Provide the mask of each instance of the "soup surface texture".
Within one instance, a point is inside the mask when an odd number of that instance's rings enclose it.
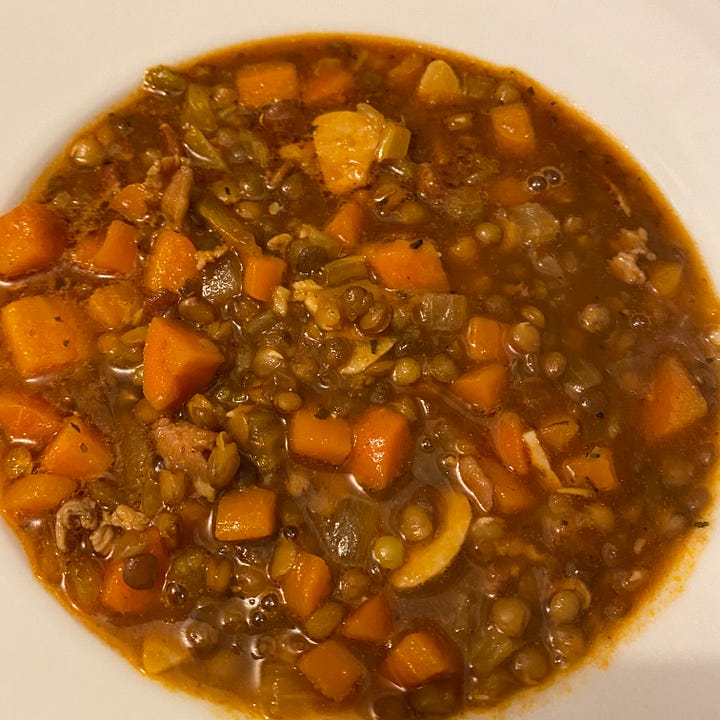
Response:
[[[529,686],[543,684],[608,640],[661,580],[669,563],[705,523],[716,451],[718,319],[715,295],[687,237],[645,176],[599,131],[523,75],[407,42],[316,36],[234,48],[182,68],[148,69],[140,91],[77,136],[21,205],[0,217],[0,497],[4,515],[21,537],[38,575],[55,594],[148,674],[258,715],[282,719],[345,712],[384,720],[443,716],[496,705]]]

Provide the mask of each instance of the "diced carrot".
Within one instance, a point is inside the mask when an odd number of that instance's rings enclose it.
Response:
[[[184,235],[168,229],[162,229],[155,239],[146,263],[144,279],[145,286],[152,291],[169,290],[176,292],[180,291],[189,281],[200,278],[200,273],[197,267],[197,251],[191,240]]]
[[[432,680],[455,673],[457,669],[455,660],[446,642],[442,641],[436,634],[423,630],[408,633],[402,636],[398,642],[394,644],[380,667],[380,672],[393,683],[405,688],[413,688],[424,684]]]
[[[0,426],[11,439],[18,440],[28,440],[40,443],[47,441],[62,427],[62,420],[61,416],[50,403],[39,397],[19,391],[7,389],[0,392]]]
[[[70,256],[73,263],[83,268],[90,270],[94,269],[94,259],[102,244],[102,240],[97,233],[92,232],[79,239],[74,247],[70,250]]]
[[[333,100],[342,100],[353,87],[354,83],[354,75],[341,65],[335,58],[325,61],[320,61],[313,69],[312,73],[304,80],[302,88],[302,100],[307,105],[317,105]]]
[[[507,364],[509,360],[508,341],[510,329],[509,325],[488,317],[480,316],[474,316],[469,319],[464,335],[464,339],[468,355],[472,359],[481,362],[494,362]]]
[[[284,598],[290,612],[301,619],[306,619],[327,599],[332,590],[332,577],[329,567],[321,557],[299,549],[295,555],[293,565],[280,577],[280,585],[283,592]]]
[[[366,490],[381,491],[388,487],[400,474],[406,466],[411,448],[409,423],[403,415],[386,407],[379,406],[369,408],[354,422],[354,436],[352,450],[350,457],[350,470],[359,484]]]
[[[251,297],[262,302],[266,302],[270,300],[274,291],[281,283],[288,264],[281,258],[267,254],[260,254],[247,257],[244,264],[243,273],[243,291]]]
[[[338,238],[342,244],[342,248],[346,251],[352,251],[359,245],[362,239],[364,229],[365,215],[363,206],[355,200],[351,200],[343,203],[324,228],[326,232]]]
[[[426,62],[423,57],[418,53],[412,52],[404,56],[402,60],[388,71],[388,83],[391,87],[398,88],[409,88],[410,85],[414,85],[424,71]]]
[[[150,208],[148,195],[145,186],[141,183],[134,183],[125,186],[118,191],[111,199],[109,204],[111,208],[122,215],[131,222],[139,222],[143,220],[147,217]]]
[[[40,467],[45,471],[84,480],[101,476],[113,464],[113,455],[101,434],[84,420],[77,416],[73,416],[64,420],[63,427],[45,448],[40,457]]]
[[[311,410],[299,410],[291,417],[289,432],[289,445],[291,450],[299,455],[335,465],[341,464],[351,452],[353,440],[353,429],[350,423],[345,419],[330,416],[324,417]]]
[[[569,460],[563,465],[563,472],[568,483],[575,486],[584,487],[590,486],[595,489],[602,492],[612,491],[618,487],[619,483],[614,465],[612,451],[606,447],[594,447],[590,451]]]
[[[362,662],[357,658],[339,641],[331,639],[313,647],[301,655],[296,663],[298,668],[322,694],[334,701],[339,702],[349,695],[361,681],[366,673],[366,669]]]
[[[381,595],[377,595],[368,599],[350,613],[344,621],[341,630],[343,635],[353,640],[378,644],[384,643],[390,636],[393,630],[393,622],[392,613],[387,599]]]
[[[250,109],[258,109],[282,100],[296,100],[299,95],[299,81],[296,67],[292,62],[276,61],[271,61],[242,66],[236,73],[236,86],[240,103]]]
[[[398,290],[448,292],[450,288],[449,282],[439,254],[431,242],[422,238],[414,239],[401,237],[386,243],[369,245],[365,246],[365,252],[368,262],[382,284],[389,289]]]
[[[526,427],[519,415],[512,411],[503,411],[490,421],[489,425],[490,437],[497,454],[505,466],[510,470],[524,476],[529,470],[529,464],[526,447],[523,437]]]
[[[526,180],[520,179],[510,176],[504,176],[489,183],[486,190],[488,201],[494,203],[505,206],[510,206],[520,204],[532,200],[533,194],[529,188]]]
[[[707,403],[688,372],[679,360],[672,356],[663,356],[656,365],[649,394],[643,401],[641,425],[646,441],[650,444],[654,444],[686,429],[707,413]]]
[[[146,399],[155,410],[162,412],[174,409],[198,392],[204,391],[225,359],[215,344],[204,334],[177,320],[155,317],[150,321],[144,348],[143,388]]]
[[[99,269],[109,272],[127,275],[133,271],[138,259],[137,237],[138,233],[136,228],[120,220],[115,220],[109,226],[97,252],[93,258],[93,264]]]
[[[483,458],[481,462],[482,468],[488,477],[493,487],[493,509],[503,515],[512,515],[524,512],[533,508],[537,505],[538,499],[526,478],[520,477],[510,472],[501,464],[490,458]]]
[[[522,101],[508,104],[496,106],[490,110],[490,116],[493,133],[497,145],[500,150],[516,156],[525,156],[531,154],[535,148],[535,133],[531,117],[527,107]]]
[[[24,476],[16,480],[6,488],[2,494],[2,505],[4,510],[12,514],[21,516],[32,515],[40,515],[54,509],[74,494],[78,487],[78,480],[66,476],[48,473],[38,473]]]
[[[63,370],[88,358],[92,347],[91,337],[80,309],[73,301],[57,296],[29,296],[14,301],[0,309],[0,322],[4,335],[5,344],[10,352],[12,363],[21,376],[28,378],[47,372]]]
[[[134,285],[123,282],[117,282],[98,287],[87,300],[87,311],[91,318],[103,329],[120,329],[132,324],[137,320],[142,308],[141,299]]]
[[[257,486],[251,486],[228,491],[218,500],[215,524],[215,537],[221,541],[237,541],[257,539],[267,537],[275,533],[277,529],[277,496],[276,492]]]
[[[149,613],[160,609],[162,602],[162,593],[166,574],[169,564],[169,558],[162,539],[157,529],[152,526],[145,531],[146,545],[140,554],[153,556],[156,560],[155,582],[149,587],[139,589],[132,587],[125,582],[124,574],[127,563],[133,558],[112,559],[106,564],[101,593],[101,601],[106,608],[116,613],[124,615],[129,614],[137,615]]]
[[[579,424],[571,415],[563,413],[558,413],[543,418],[537,429],[538,434],[544,445],[548,446],[552,449],[559,452],[564,451],[579,432]]]
[[[507,367],[498,363],[490,363],[464,373],[451,383],[451,391],[458,397],[468,403],[475,405],[481,410],[490,410],[498,406],[508,385],[509,375]]]
[[[0,217],[0,275],[7,277],[15,277],[31,272],[44,269],[56,262],[62,254],[67,240],[66,228],[59,218],[50,208],[37,203],[26,201]]]

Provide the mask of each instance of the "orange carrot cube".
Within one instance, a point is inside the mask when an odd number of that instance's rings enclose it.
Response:
[[[76,415],[65,420],[62,428],[46,447],[40,457],[40,467],[47,472],[84,480],[99,477],[109,469],[113,462],[113,455],[102,435],[89,424]]]
[[[21,376],[28,378],[48,372],[63,370],[88,358],[92,347],[91,338],[82,313],[74,302],[57,296],[30,296],[12,302],[0,309],[0,326],[4,334],[5,343],[10,352],[12,363]]]
[[[367,409],[354,423],[354,438],[350,461],[350,469],[358,483],[367,490],[380,491],[389,486],[400,474],[406,465],[411,447],[409,422],[402,414],[383,406]]]
[[[67,237],[66,228],[55,213],[46,206],[27,201],[0,217],[0,275],[7,277],[16,277],[31,272],[47,268],[59,259],[64,249]]]
[[[160,412],[173,410],[196,393],[205,389],[224,360],[224,356],[213,342],[204,334],[177,320],[155,317],[149,325],[143,353],[144,362],[143,389],[146,398],[152,407]]]
[[[347,697],[360,682],[366,674],[365,666],[339,641],[331,639],[313,647],[301,655],[297,662],[297,667],[323,695],[337,702]]]
[[[277,494],[273,491],[257,486],[251,486],[226,492],[218,501],[215,524],[215,537],[221,541],[237,541],[258,539],[272,535],[277,531]]]
[[[505,366],[498,363],[491,363],[469,371],[459,376],[450,386],[453,393],[465,402],[475,405],[481,410],[491,410],[500,404],[509,380],[509,372]]]
[[[324,417],[311,410],[299,410],[291,417],[289,432],[289,447],[295,454],[335,465],[341,464],[351,452],[353,440],[353,430],[351,425],[347,420],[330,416]]]

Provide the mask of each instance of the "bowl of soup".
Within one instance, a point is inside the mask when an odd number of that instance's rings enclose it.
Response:
[[[718,10],[702,3],[691,18],[679,3],[600,9],[561,3],[550,10],[509,3],[388,8],[379,3],[350,8],[281,4],[256,16],[230,2],[209,9],[161,2],[151,6],[14,8],[3,31],[8,80],[0,202],[2,488],[5,636],[1,686],[10,715],[233,717],[524,717],[713,715],[712,691],[720,666],[711,638],[718,627],[714,494],[719,330],[710,162],[719,148],[711,122],[720,94],[708,78],[718,63]]]

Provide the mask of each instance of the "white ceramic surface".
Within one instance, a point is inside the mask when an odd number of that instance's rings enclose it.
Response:
[[[624,143],[653,176],[681,215],[720,281],[720,214],[718,208],[720,149],[720,2],[716,0],[503,0],[362,0],[356,3],[295,0],[187,2],[183,0],[61,0],[0,0],[0,58],[2,62],[0,129],[0,211],[6,211],[23,196],[35,175],[77,129],[137,85],[146,66],[177,61],[248,39],[301,32],[334,31],[408,37],[445,46],[519,68],[572,101]],[[158,720],[202,720],[224,716],[223,712],[147,681],[61,609],[33,579],[15,537],[3,524],[0,528],[0,716],[6,720],[48,718],[59,720]],[[691,574],[681,570],[683,591],[670,603],[666,592],[641,630],[631,633],[614,652],[608,669],[587,667],[533,698],[524,720],[598,720],[608,718],[713,720],[720,717],[720,579],[720,517],[713,512],[708,543]]]

